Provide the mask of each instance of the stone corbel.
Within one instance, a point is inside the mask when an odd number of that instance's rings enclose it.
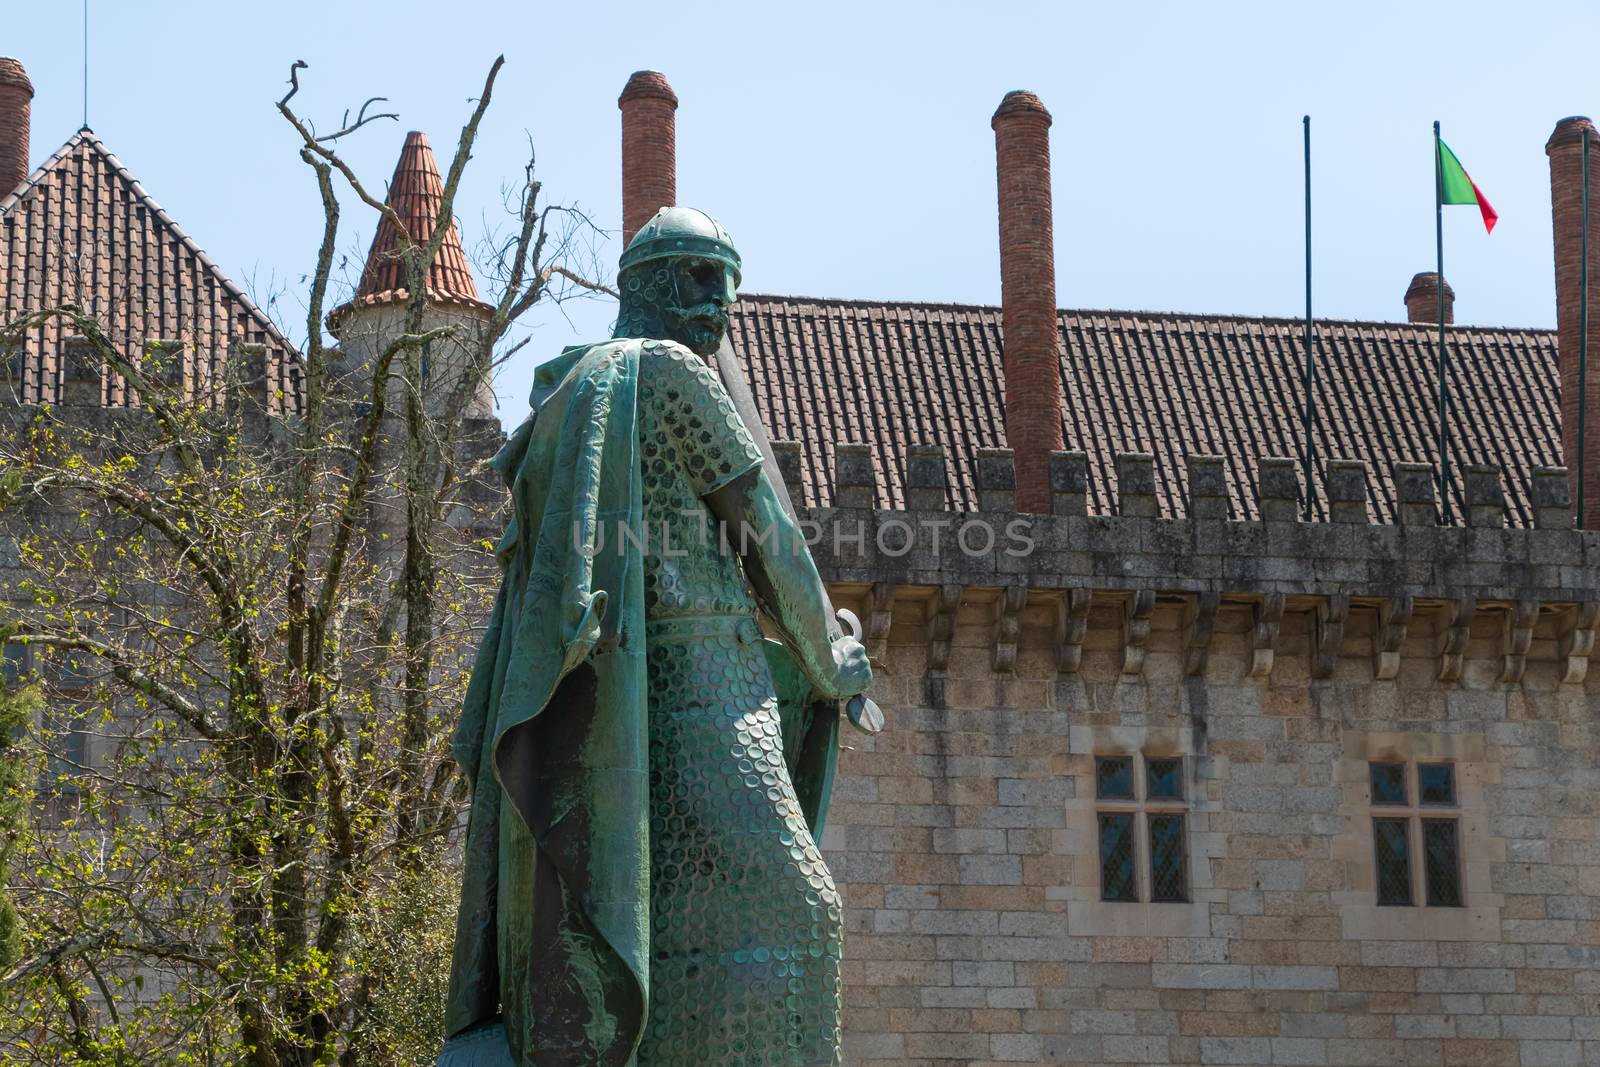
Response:
[[[1350,596],[1344,593],[1334,593],[1317,605],[1314,615],[1314,637],[1311,654],[1311,677],[1321,679],[1331,677],[1343,646],[1343,638],[1350,607]]]
[[[1250,677],[1265,677],[1270,675],[1274,662],[1276,645],[1286,602],[1285,594],[1278,592],[1265,593],[1254,606],[1250,645],[1251,649],[1251,664],[1249,672]]]
[[[1438,657],[1437,679],[1441,681],[1454,681],[1460,679],[1472,620],[1476,610],[1476,597],[1462,596],[1445,602],[1440,606],[1437,619],[1436,653]]]
[[[946,674],[951,652],[957,612],[961,602],[963,589],[959,584],[947,583],[940,586],[929,606],[928,629],[929,636],[927,681],[929,704],[935,708],[944,707]]]
[[[1373,637],[1373,663],[1374,677],[1379,680],[1391,680],[1398,676],[1401,663],[1401,651],[1415,607],[1414,597],[1409,594],[1400,594],[1382,601],[1378,606],[1378,624]]]
[[[1523,599],[1508,607],[1503,623],[1502,642],[1503,664],[1499,680],[1506,683],[1519,683],[1525,672],[1528,654],[1539,612],[1539,602],[1532,600]]]
[[[1150,590],[1137,591],[1123,603],[1123,632],[1121,672],[1125,674],[1137,674],[1142,671],[1151,630],[1151,621],[1155,600],[1155,593]]]
[[[993,668],[996,673],[1013,672],[1015,668],[1021,631],[1021,614],[1026,602],[1027,590],[1025,586],[1012,585],[1002,588],[995,606]]]
[[[1559,652],[1563,666],[1562,683],[1579,684],[1584,682],[1591,656],[1595,646],[1597,622],[1600,622],[1600,602],[1590,601],[1575,604],[1572,616],[1560,637]]]
[[[1057,605],[1056,630],[1055,635],[1058,671],[1062,673],[1076,673],[1081,665],[1082,651],[1092,598],[1092,591],[1086,588],[1067,588]]]
[[[892,609],[898,584],[890,582],[874,582],[869,591],[867,605],[867,617],[865,627],[865,642],[870,658],[882,660],[887,651],[887,641],[892,619]]]
[[[1195,677],[1205,675],[1210,645],[1214,631],[1216,615],[1220,606],[1221,598],[1219,593],[1208,592],[1187,597],[1184,615],[1183,638],[1184,666],[1186,676]]]

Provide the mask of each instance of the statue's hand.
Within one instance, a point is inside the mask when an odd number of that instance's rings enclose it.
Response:
[[[819,687],[829,699],[843,700],[867,690],[873,683],[873,674],[865,646],[853,636],[842,636],[832,641],[833,678],[824,679]]]
[[[596,590],[589,596],[567,606],[563,638],[566,643],[562,671],[570,671],[590,655],[599,639],[608,601],[608,593],[603,590]]]

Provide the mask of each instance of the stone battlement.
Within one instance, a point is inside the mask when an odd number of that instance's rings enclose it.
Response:
[[[1367,521],[1365,463],[1334,460],[1328,466],[1333,521],[1300,522],[1296,471],[1290,459],[1264,459],[1257,480],[1261,519],[1231,520],[1218,456],[1189,457],[1188,516],[1169,519],[1156,514],[1151,456],[1119,456],[1119,515],[1090,515],[1085,506],[1086,461],[1080,452],[1053,455],[1054,513],[1040,516],[1015,511],[1008,451],[992,449],[979,455],[980,512],[944,511],[944,453],[935,445],[912,448],[909,510],[873,509],[871,460],[863,446],[841,445],[837,451],[833,507],[801,510],[818,564],[840,602],[859,606],[870,638],[881,641],[896,616],[926,628],[936,645],[963,604],[991,604],[995,670],[1014,661],[1024,618],[1051,627],[1059,672],[1077,672],[1091,615],[1119,632],[1121,670],[1138,674],[1157,603],[1177,607],[1187,675],[1203,675],[1213,633],[1237,628],[1247,634],[1251,676],[1271,675],[1286,614],[1307,634],[1294,647],[1310,649],[1309,678],[1330,677],[1340,656],[1370,654],[1372,677],[1390,680],[1399,669],[1402,645],[1426,635],[1440,682],[1459,679],[1471,643],[1471,654],[1492,657],[1499,682],[1520,681],[1530,656],[1554,661],[1561,682],[1583,682],[1600,614],[1600,531],[1573,529],[1565,469],[1544,468],[1535,473],[1539,526],[1529,529],[1504,527],[1500,475],[1493,468],[1466,468],[1467,526],[1438,526],[1431,469],[1402,463],[1396,471],[1401,524]],[[792,445],[779,444],[780,465],[797,458]]]
[[[1326,461],[1325,487],[1333,523],[1364,524],[1373,522],[1368,508],[1370,471],[1365,460],[1333,458]],[[1399,525],[1424,527],[1440,524],[1433,468],[1426,463],[1396,462],[1390,472],[1395,491],[1393,512],[1400,517]],[[1297,460],[1283,457],[1261,458],[1256,471],[1255,495],[1263,520],[1294,521],[1300,517],[1301,487]],[[1224,457],[1215,455],[1186,456],[1187,519],[1229,519],[1231,511]],[[946,510],[948,474],[946,449],[942,445],[914,444],[908,447],[906,493],[910,511]],[[1497,528],[1506,526],[1506,495],[1500,466],[1468,463],[1458,468],[1467,507],[1462,526]],[[871,507],[877,483],[869,445],[843,442],[835,447],[831,502],[834,507]],[[1117,480],[1116,515],[1123,517],[1153,517],[1159,514],[1153,454],[1120,452],[1115,458]],[[1050,454],[1051,511],[1056,517],[1088,515],[1090,466],[1087,452],[1057,451]],[[1005,448],[978,449],[975,470],[980,512],[1016,511],[1016,477],[1012,450]],[[1573,518],[1567,468],[1546,466],[1533,468],[1530,496],[1534,503],[1536,529],[1571,529]],[[779,440],[772,444],[788,484],[801,484],[801,443]]]

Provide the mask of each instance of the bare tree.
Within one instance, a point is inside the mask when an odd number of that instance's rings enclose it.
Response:
[[[454,906],[450,856],[466,790],[448,753],[448,738],[495,580],[488,531],[497,507],[471,406],[498,364],[518,348],[507,334],[536,304],[608,290],[571,266],[595,232],[580,213],[544,202],[531,159],[513,194],[514,231],[493,244],[488,273],[499,291],[470,325],[441,314],[428,282],[449,226],[421,235],[340,156],[340,143],[382,118],[374,98],[326,134],[296,110],[301,63],[277,109],[294,130],[323,207],[323,231],[309,278],[297,414],[278,418],[233,382],[187,393],[159,371],[164,352],[126,353],[84,306],[44,306],[0,327],[0,350],[47,320],[82,339],[97,360],[125,381],[136,406],[115,418],[84,420],[47,406],[24,410],[0,436],[0,529],[16,538],[19,569],[6,639],[32,656],[50,699],[23,748],[50,795],[13,831],[13,891],[20,920],[20,953],[0,978],[0,996],[19,1009],[0,1019],[0,1062],[241,1062],[263,1067],[430,1062],[439,1007],[418,1003],[444,979]],[[377,213],[398,235],[392,254],[404,268],[403,312],[359,360],[325,333],[344,200]],[[444,175],[440,221],[448,221],[504,59],[493,62]],[[452,377],[427,374],[428,352],[444,347],[459,355]]]

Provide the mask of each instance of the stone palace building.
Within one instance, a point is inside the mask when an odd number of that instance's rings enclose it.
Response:
[[[1434,460],[1438,276],[1419,273],[1405,294],[1406,322],[1316,322],[1320,414],[1311,480],[1299,462],[1301,321],[1061,308],[1054,280],[1047,109],[1032,93],[1013,93],[995,111],[1002,307],[747,295],[735,310],[732,334],[802,515],[826,532],[816,552],[836,600],[863,618],[889,728],[876,738],[848,735],[824,845],[846,901],[846,1059],[856,1067],[1149,1064],[1538,1067],[1600,1064],[1600,671],[1588,672],[1600,608],[1600,431],[1577,453],[1580,398],[1599,429],[1600,374],[1578,393],[1580,163],[1588,119],[1562,119],[1549,139],[1558,330],[1450,327],[1453,477],[1440,496]],[[13,60],[0,63],[0,316],[32,308],[66,276],[54,249],[76,240],[94,287],[142,286],[148,307],[198,308],[218,352],[248,353],[280,416],[293,418],[297,358],[279,333],[86,130],[29,174],[26,76]],[[675,197],[675,93],[659,73],[639,72],[621,94],[625,233]],[[80,380],[70,337],[38,336],[13,372],[21,403],[118,404],[112,384]],[[161,320],[121,326],[129,343],[164,336]],[[477,300],[465,262],[452,261],[449,288]],[[1587,516],[1576,523],[1573,472],[1583,467]],[[1590,347],[1600,351],[1600,291],[1589,306]],[[360,294],[353,314],[382,312],[378,289]],[[1592,213],[1591,255],[1600,261],[1600,212]]]

